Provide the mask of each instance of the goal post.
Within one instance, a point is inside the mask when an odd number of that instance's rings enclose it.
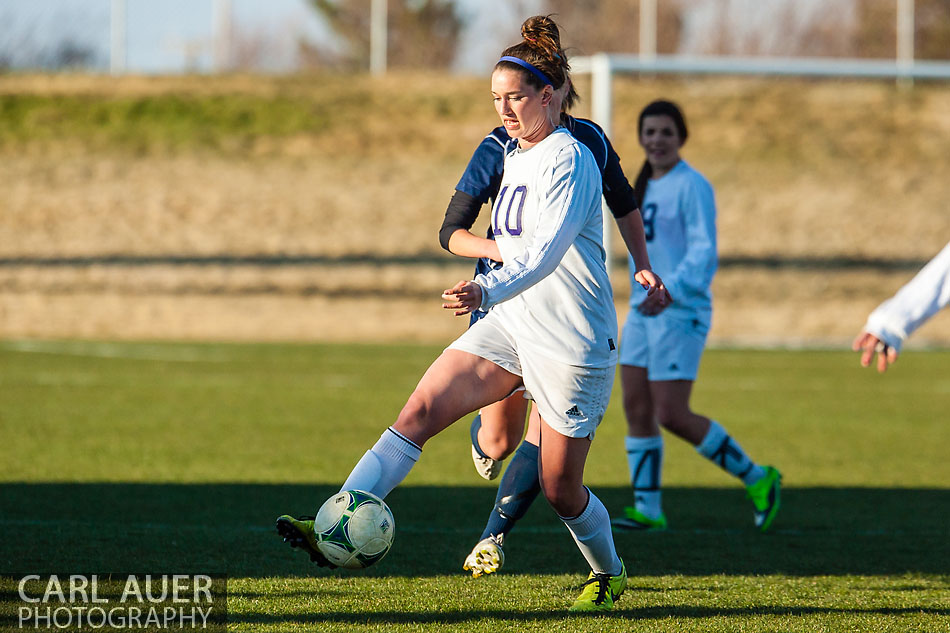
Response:
[[[593,119],[609,137],[612,131],[613,76],[618,73],[636,73],[690,75],[737,75],[789,77],[890,79],[908,83],[915,79],[934,80],[950,80],[950,62],[940,61],[917,60],[912,57],[890,60],[818,58],[714,56],[647,55],[601,53],[590,56],[571,59],[572,74],[591,74],[591,110]],[[610,273],[610,256],[613,232],[610,212],[604,208],[604,246],[607,252],[607,266]]]

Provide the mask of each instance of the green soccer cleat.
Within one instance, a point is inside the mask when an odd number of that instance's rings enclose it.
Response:
[[[629,506],[624,509],[625,516],[611,519],[611,525],[614,531],[662,531],[667,529],[667,520],[662,511],[658,518],[652,519],[638,511],[635,507]]]
[[[782,475],[777,469],[771,466],[765,466],[765,475],[752,485],[747,486],[747,497],[751,499],[754,505],[754,524],[762,532],[766,532],[770,527],[780,507],[780,492]]]
[[[471,572],[473,577],[477,578],[484,574],[489,574],[497,572],[504,565],[505,557],[502,547],[503,541],[503,534],[489,536],[477,543],[464,562],[463,569]]]
[[[314,516],[302,516],[297,518],[287,515],[281,515],[276,522],[276,528],[279,535],[294,548],[300,548],[309,554],[311,561],[322,567],[337,568],[318,549],[313,527],[314,523]]]
[[[625,589],[627,584],[627,573],[624,565],[621,560],[622,567],[619,575],[611,576],[605,573],[597,574],[592,571],[583,586],[581,593],[570,608],[570,612],[599,612],[610,611]]]

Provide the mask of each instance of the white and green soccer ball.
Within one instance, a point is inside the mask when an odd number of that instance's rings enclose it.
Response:
[[[314,520],[314,530],[318,549],[332,563],[342,568],[359,569],[371,566],[383,558],[393,544],[395,525],[393,515],[383,500],[368,492],[356,490],[341,491],[326,501],[319,510]]]

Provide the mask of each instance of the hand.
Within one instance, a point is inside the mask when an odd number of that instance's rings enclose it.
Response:
[[[862,351],[860,362],[863,367],[868,367],[871,363],[872,356],[877,352],[877,370],[881,373],[885,372],[890,364],[896,362],[899,353],[896,349],[888,345],[873,334],[864,331],[855,338],[852,345],[853,351]]]
[[[653,316],[660,313],[674,301],[659,276],[649,270],[644,269],[635,273],[635,279],[647,292],[647,298],[637,308],[638,312],[647,316]]]
[[[443,309],[454,310],[454,316],[462,316],[470,313],[477,309],[481,304],[482,300],[482,290],[480,286],[473,281],[460,281],[453,288],[442,291],[442,299],[447,302],[442,304]]]

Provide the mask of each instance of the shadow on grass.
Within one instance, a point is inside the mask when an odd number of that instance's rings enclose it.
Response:
[[[279,513],[313,514],[318,504],[337,490],[331,486],[240,484],[7,483],[0,486],[0,572],[129,571],[167,570],[218,573],[254,578],[343,574],[317,568],[281,542],[272,527]],[[752,528],[751,508],[740,487],[726,489],[672,488],[665,490],[664,504],[672,529],[663,533],[625,533],[616,535],[617,546],[633,575],[785,574],[800,575],[950,574],[950,489],[787,488],[783,492],[783,505],[772,532],[763,536]],[[486,487],[402,487],[387,498],[396,516],[396,546],[378,566],[357,574],[373,576],[435,576],[459,572],[462,560],[477,540],[493,503],[494,490]],[[513,573],[581,573],[585,565],[565,529],[542,498],[508,538],[506,571]],[[614,513],[631,498],[627,487],[597,488],[596,493]]]
[[[229,623],[258,625],[295,624],[301,625],[334,623],[359,624],[421,624],[438,622],[446,625],[470,622],[483,622],[486,618],[507,622],[527,622],[550,621],[561,622],[572,619],[586,620],[592,617],[613,619],[646,620],[729,618],[742,618],[768,616],[802,617],[811,615],[876,616],[926,615],[950,616],[950,608],[921,608],[917,607],[899,608],[843,608],[800,606],[780,607],[763,605],[755,608],[727,608],[683,606],[624,608],[619,603],[614,610],[606,614],[572,614],[559,610],[525,612],[521,613],[508,610],[472,610],[450,612],[375,611],[362,613],[344,612],[320,612],[279,615],[252,612],[229,615]]]

